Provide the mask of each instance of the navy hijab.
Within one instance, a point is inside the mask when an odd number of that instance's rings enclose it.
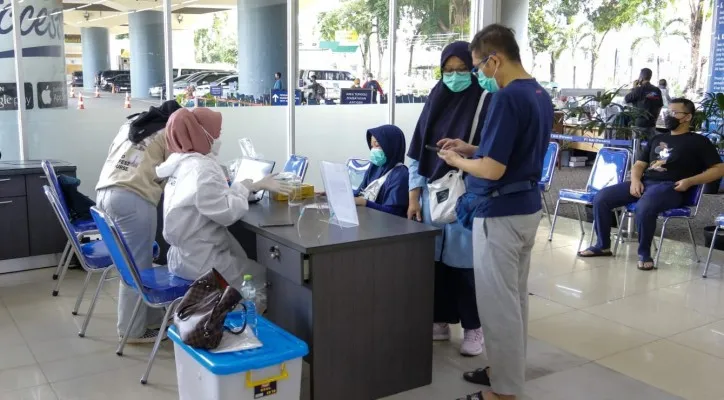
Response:
[[[379,178],[394,168],[397,164],[404,163],[406,143],[403,132],[396,126],[392,125],[383,125],[379,127],[370,129],[366,132],[368,146],[371,150],[371,139],[373,135],[380,145],[388,161],[382,166],[370,165],[359,188],[366,188],[370,183]]]
[[[434,145],[443,138],[460,139],[468,142],[475,113],[483,90],[471,72],[472,84],[463,92],[455,93],[448,89],[441,79],[431,91],[420,116],[413,136],[407,156],[419,162],[418,173],[432,181],[444,176],[451,168],[432,151],[425,149],[425,145]],[[450,57],[455,56],[461,59],[471,71],[474,67],[468,42],[457,41],[450,44],[443,49],[441,57],[441,69]],[[477,129],[478,134],[473,141],[473,145],[478,145],[480,140],[480,131],[484,123],[484,119],[481,114]]]

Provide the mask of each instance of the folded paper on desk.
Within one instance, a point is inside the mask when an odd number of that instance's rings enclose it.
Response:
[[[356,207],[353,196],[353,192],[346,165],[322,161],[320,165],[326,194],[331,212],[330,224],[331,223],[344,227],[353,227],[359,225],[359,221]]]

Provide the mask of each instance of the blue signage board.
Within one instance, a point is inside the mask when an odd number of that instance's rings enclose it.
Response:
[[[715,2],[715,14],[713,20],[711,48],[710,50],[709,75],[708,92],[724,92],[724,1],[720,0]]]
[[[223,87],[219,84],[211,84],[210,87],[210,94],[213,96],[218,97],[223,95]]]
[[[271,90],[271,102],[272,106],[284,106],[288,105],[288,92],[285,90]],[[301,90],[295,90],[295,105],[301,105]]]
[[[340,92],[340,104],[372,104],[373,96],[373,89],[343,88]]]

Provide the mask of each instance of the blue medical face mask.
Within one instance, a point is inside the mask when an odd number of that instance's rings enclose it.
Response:
[[[383,150],[379,148],[372,148],[370,151],[370,161],[376,166],[380,167],[386,164],[387,161],[386,156]]]
[[[451,91],[456,93],[461,92],[467,89],[471,84],[471,80],[470,73],[466,72],[447,72],[443,74],[443,82]]]
[[[492,77],[488,77],[482,72],[482,68],[477,71],[478,82],[483,89],[491,93],[494,93],[500,90],[498,83],[495,79],[495,76],[497,73],[498,68],[496,67]],[[487,60],[486,63],[487,65]]]

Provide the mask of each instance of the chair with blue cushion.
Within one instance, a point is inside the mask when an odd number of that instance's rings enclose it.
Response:
[[[287,161],[284,166],[283,172],[291,172],[299,176],[303,182],[306,175],[309,161],[307,157],[303,156],[295,155],[291,155]]]
[[[707,274],[711,259],[714,247],[717,240],[717,236],[720,229],[724,229],[724,214],[720,214],[715,220],[715,227],[712,238],[711,244],[709,249],[705,267],[703,275],[703,278],[707,278]]]
[[[169,318],[173,315],[178,304],[193,282],[174,275],[169,271],[167,266],[161,266],[139,269],[121,231],[113,220],[96,207],[91,207],[91,214],[97,225],[103,239],[106,243],[112,259],[124,283],[139,293],[139,298],[134,308],[129,324],[132,327],[142,302],[152,308],[165,308],[166,312],[153,348],[149,358],[146,370],[141,379],[141,384],[146,384],[154,360],[168,325]],[[124,335],[115,354],[121,356],[128,337]]]
[[[64,231],[70,240],[73,251],[78,255],[78,260],[81,266],[87,273],[83,286],[76,301],[72,314],[76,316],[88,285],[93,274],[97,272],[102,273],[101,281],[105,280],[112,264],[111,258],[107,248],[102,240],[93,241],[86,243],[80,243],[76,235],[71,232],[73,228],[68,217],[62,211],[60,207],[59,201],[52,192],[48,185],[43,186],[44,192],[54,211]],[[86,330],[100,291],[101,285],[99,285],[93,298],[79,334],[80,337],[84,337]]]
[[[76,220],[71,222],[71,229],[67,232],[68,240],[55,271],[53,278],[57,282],[52,293],[53,296],[57,296],[66,271],[74,253],[74,250],[71,244],[74,238],[81,239],[87,236],[97,234],[97,229],[95,223],[91,220]],[[52,193],[58,201],[58,206],[61,213],[69,219],[70,215],[58,178],[52,165],[49,160],[43,160],[41,164]],[[76,255],[80,258],[80,254]]]
[[[693,259],[699,263],[698,253],[692,230],[691,222],[697,214],[702,197],[704,186],[700,185],[690,189],[686,194],[685,203],[681,207],[668,210],[660,214],[658,218],[663,220],[661,234],[654,259],[654,265],[658,266],[659,259],[667,225],[670,220],[675,219],[684,219],[687,223],[688,230],[694,254]],[[619,226],[623,226],[624,222],[635,215],[636,207],[636,202],[626,205],[619,222]],[[613,253],[616,254],[619,243],[621,240],[621,229],[619,229],[616,239]]]
[[[585,189],[581,190],[569,189],[561,189],[559,192],[559,198],[556,204],[552,223],[548,240],[551,241],[553,236],[559,208],[561,202],[570,203],[575,205],[581,232],[581,235],[585,235],[580,206],[593,205],[593,200],[596,194],[603,188],[624,182],[630,165],[629,161],[631,157],[629,150],[620,148],[604,147],[600,149],[596,158]]]
[[[348,174],[350,179],[351,185],[353,190],[357,190],[362,182],[366,173],[370,166],[370,161],[362,159],[349,159],[347,162]]]
[[[541,191],[543,206],[550,224],[552,225],[547,196],[550,190],[555,172],[555,167],[559,151],[559,144],[556,142],[550,142],[544,159],[541,179],[539,182],[539,187]]]

